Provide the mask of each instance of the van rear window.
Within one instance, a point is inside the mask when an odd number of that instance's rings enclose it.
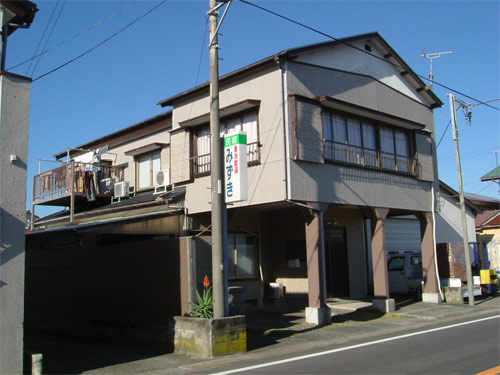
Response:
[[[394,257],[390,259],[388,265],[388,270],[391,271],[400,271],[404,270],[405,258],[406,257]]]

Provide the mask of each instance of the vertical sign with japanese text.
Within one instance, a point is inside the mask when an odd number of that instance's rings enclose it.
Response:
[[[237,132],[224,137],[224,167],[225,185],[224,190],[226,202],[234,202],[243,201],[248,199],[248,184],[247,161],[247,136],[245,132]]]

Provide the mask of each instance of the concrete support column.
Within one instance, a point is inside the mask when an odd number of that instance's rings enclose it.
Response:
[[[372,211],[374,223],[372,231],[372,255],[373,271],[374,297],[373,306],[383,312],[395,311],[395,304],[394,300],[389,298],[389,285],[387,263],[386,234],[385,221],[390,210],[385,208],[373,208]]]
[[[307,259],[308,287],[308,301],[309,307],[306,308],[306,322],[321,325],[327,324],[331,322],[331,314],[330,310],[326,304],[326,280],[324,247],[323,234],[323,213],[327,205],[310,204],[308,205],[314,208],[309,211],[306,221],[305,230],[306,237]]]
[[[439,291],[438,282],[438,276],[436,270],[436,261],[434,248],[433,225],[433,217],[431,212],[422,212],[417,214],[420,222],[421,236],[422,261],[423,271],[423,276],[424,284],[422,294],[422,300],[425,302],[438,303],[442,302]]]
[[[29,112],[30,108],[30,79],[5,72],[0,72],[0,374],[21,374],[23,370],[23,342],[25,249],[26,190],[28,155]]]
[[[191,281],[192,253],[191,255],[192,249],[191,248],[192,238],[190,237],[179,237],[179,247],[180,255],[179,253],[180,265],[180,286],[181,308],[181,315],[183,315],[190,312],[190,302],[192,302],[192,286]]]

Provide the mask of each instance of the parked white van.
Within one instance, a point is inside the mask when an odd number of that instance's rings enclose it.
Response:
[[[421,289],[423,277],[422,258],[421,253],[405,253],[403,254],[391,255],[388,260],[389,288],[390,293],[402,294],[411,293],[421,293]]]

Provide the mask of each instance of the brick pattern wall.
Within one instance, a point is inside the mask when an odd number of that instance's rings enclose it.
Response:
[[[178,183],[190,180],[191,176],[190,169],[190,135],[188,131],[179,131],[171,134],[170,157],[171,157],[170,162],[171,183]]]

